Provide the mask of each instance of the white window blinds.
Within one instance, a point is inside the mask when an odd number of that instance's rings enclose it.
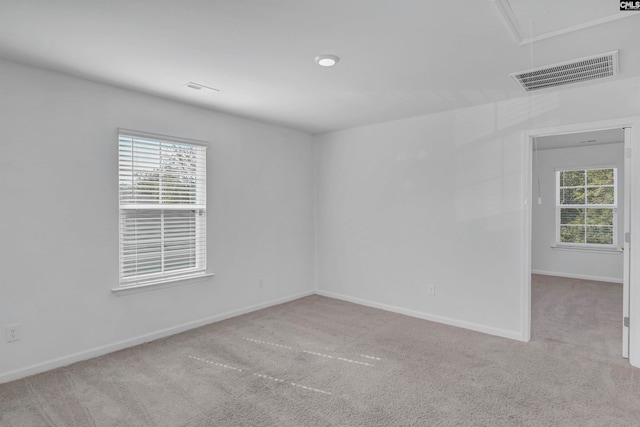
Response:
[[[206,271],[206,147],[185,140],[120,129],[119,137],[120,286],[124,287],[144,283],[162,282],[202,274]]]

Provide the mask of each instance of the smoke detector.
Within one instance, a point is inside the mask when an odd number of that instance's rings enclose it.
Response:
[[[520,86],[526,92],[577,83],[619,75],[618,56],[618,50],[611,52],[577,59],[573,60],[511,74],[511,76]]]

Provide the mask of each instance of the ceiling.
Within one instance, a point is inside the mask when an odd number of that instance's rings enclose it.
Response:
[[[588,0],[574,1],[477,0],[462,2],[439,2],[418,0],[159,0],[0,0],[0,58],[203,106],[220,111],[316,133],[504,100],[525,95],[508,74],[531,68],[620,49],[620,79],[640,76],[640,13],[618,11],[617,1]],[[537,28],[549,28],[560,34],[523,45],[515,38],[503,13],[505,5],[521,24],[524,19]],[[324,53],[336,54],[342,59],[333,69],[315,65],[314,57]],[[191,81],[220,90],[192,90],[184,85]],[[581,26],[579,21],[599,23],[576,31],[561,31]]]

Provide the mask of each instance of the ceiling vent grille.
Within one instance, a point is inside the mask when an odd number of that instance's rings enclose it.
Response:
[[[221,90],[211,87],[207,86],[193,82],[189,82],[184,85],[184,86],[189,88],[191,89],[198,90],[205,89],[211,91],[219,92]]]
[[[511,74],[514,79],[522,88],[526,92],[576,83],[618,75],[618,50],[606,53],[552,65]]]

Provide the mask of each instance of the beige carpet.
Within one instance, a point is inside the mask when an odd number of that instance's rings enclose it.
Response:
[[[526,344],[316,296],[309,297],[36,376],[0,386],[0,426],[447,426],[640,426],[640,370],[632,368],[619,356],[621,344],[619,325],[622,288],[618,285],[536,276],[533,288],[534,339]]]

